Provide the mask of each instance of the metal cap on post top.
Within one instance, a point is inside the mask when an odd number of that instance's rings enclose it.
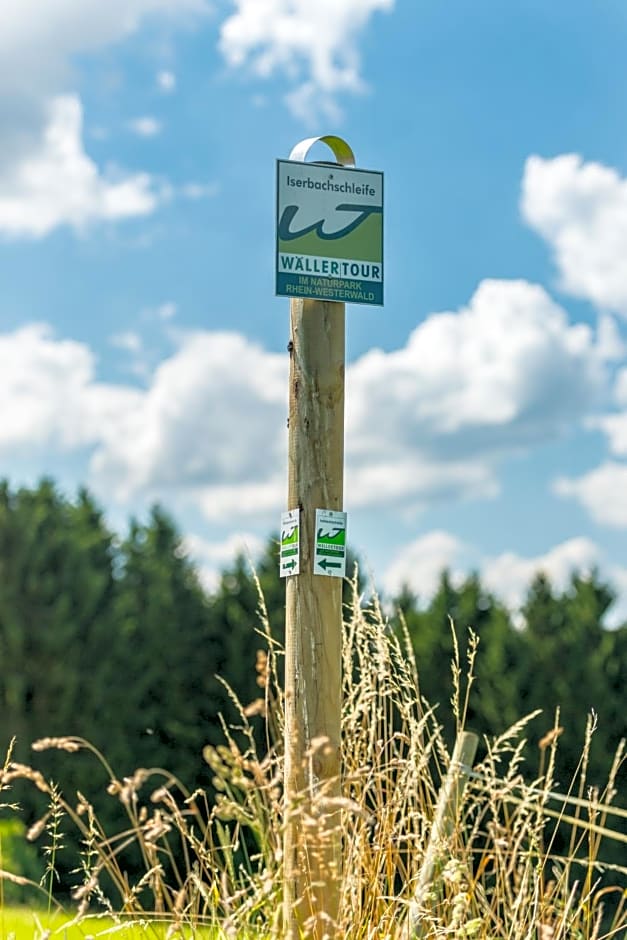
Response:
[[[340,166],[351,167],[356,167],[355,157],[352,149],[346,141],[339,137],[334,135],[327,135],[316,137],[308,138],[301,141],[293,148],[290,154],[289,159],[293,161],[300,161],[305,162],[309,151],[315,143],[321,142],[327,145],[332,151],[336,159],[336,164]],[[324,165],[325,161],[315,161]]]

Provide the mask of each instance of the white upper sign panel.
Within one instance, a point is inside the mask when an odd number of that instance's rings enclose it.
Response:
[[[276,293],[283,296],[379,305],[383,304],[383,173],[330,165],[289,161],[277,161],[277,176]]]

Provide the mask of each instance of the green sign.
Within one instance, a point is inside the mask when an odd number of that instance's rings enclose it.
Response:
[[[341,577],[345,577],[346,565],[346,535],[347,513],[340,511],[317,509],[315,519],[314,570],[314,574]]]
[[[383,305],[383,173],[331,165],[278,160],[277,169],[276,294],[282,296],[377,305]]]
[[[281,519],[280,568],[280,577],[286,577],[299,574],[300,570],[300,513],[298,509],[282,512]]]

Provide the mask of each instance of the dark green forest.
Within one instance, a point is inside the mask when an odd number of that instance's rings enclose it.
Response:
[[[30,743],[43,736],[76,735],[87,738],[105,754],[120,779],[140,767],[165,767],[192,788],[211,785],[210,773],[202,758],[203,745],[222,741],[219,713],[232,722],[237,716],[220,676],[224,677],[245,705],[259,696],[255,658],[266,642],[259,630],[257,587],[247,561],[240,557],[225,571],[212,595],[204,593],[193,564],[183,553],[180,533],[165,511],[156,507],[145,522],[132,521],[125,537],[110,531],[96,502],[85,490],[72,500],[61,495],[50,480],[33,488],[13,489],[6,483],[0,485],[0,745],[3,754],[15,736],[13,759],[34,764],[70,791],[78,789],[92,797],[107,784],[106,774],[87,754],[31,753]],[[588,773],[589,784],[603,786],[613,753],[626,731],[627,624],[611,632],[602,625],[614,594],[599,574],[573,577],[565,591],[557,591],[542,574],[530,583],[524,608],[524,627],[515,627],[507,609],[473,575],[456,587],[444,571],[436,595],[424,605],[407,591],[389,600],[390,630],[398,630],[403,616],[416,656],[422,691],[451,737],[455,731],[450,710],[452,639],[449,617],[455,622],[462,649],[470,626],[481,638],[467,726],[483,735],[496,735],[537,707],[544,713],[530,724],[528,764],[531,777],[538,769],[538,741],[553,725],[557,706],[562,727],[557,775],[565,789],[579,762],[587,717],[592,709],[597,717]],[[278,578],[277,545],[271,537],[257,567],[274,637],[281,642],[285,588]],[[17,793],[27,823],[38,811],[35,793]]]

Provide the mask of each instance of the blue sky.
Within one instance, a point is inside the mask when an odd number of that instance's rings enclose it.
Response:
[[[516,607],[534,571],[542,567],[562,586],[571,570],[598,567],[619,594],[609,622],[627,618],[627,56],[627,9],[621,0],[502,4],[493,0],[214,0],[15,0],[4,13],[0,40],[0,473],[18,486],[50,473],[68,493],[87,482],[118,530],[158,499],[174,514],[209,586],[240,545],[254,555],[277,524],[286,499],[286,446],[288,302],[273,295],[275,164],[303,137],[336,132],[352,145],[360,167],[385,172],[385,307],[347,307],[347,418],[345,496],[351,542],[388,593],[405,581],[427,599],[443,565],[457,575],[479,569],[489,586]]]

